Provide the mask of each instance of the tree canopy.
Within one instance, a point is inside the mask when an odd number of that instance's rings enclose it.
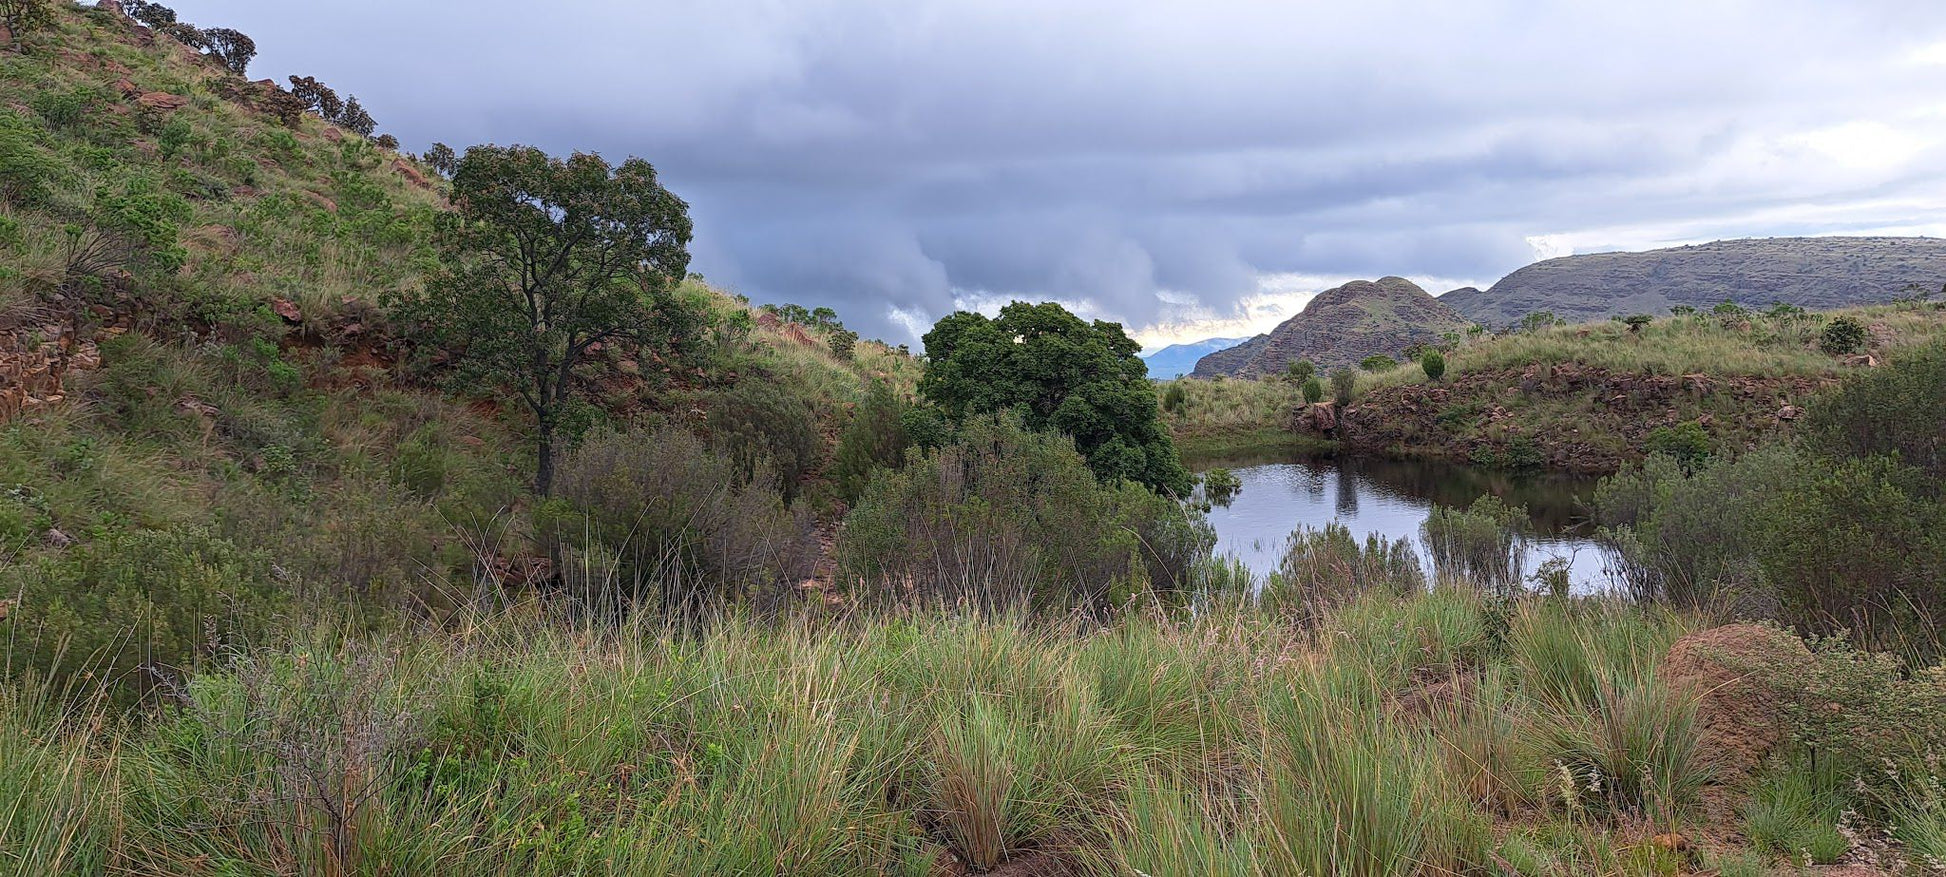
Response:
[[[1147,367],[1137,355],[1140,348],[1117,323],[1083,321],[1055,303],[1031,304],[1017,301],[1003,308],[997,319],[964,311],[944,317],[923,338],[930,361],[918,387],[922,396],[955,421],[984,412],[1018,410],[1027,426],[1039,430],[1056,430],[1070,435],[1096,475],[1106,481],[1126,479],[1165,493],[1187,495],[1193,482],[1158,419],[1156,396],[1147,379]]]
[[[422,294],[397,302],[403,320],[423,331],[429,348],[448,351],[454,376],[466,384],[508,387],[535,416],[538,450],[535,490],[546,495],[552,486],[556,432],[575,389],[574,369],[597,344],[625,342],[665,345],[696,337],[696,317],[673,296],[674,287],[686,274],[691,226],[685,202],[661,186],[650,163],[634,157],[614,167],[596,154],[578,153],[563,161],[531,146],[481,146],[468,149],[453,175],[453,214],[445,217],[440,237],[447,265]]]

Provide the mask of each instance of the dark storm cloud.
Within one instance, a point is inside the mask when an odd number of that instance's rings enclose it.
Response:
[[[181,0],[185,18],[244,29],[262,46],[257,75],[310,73],[360,97],[406,144],[512,142],[649,157],[697,215],[696,269],[758,299],[832,305],[864,331],[905,338],[897,313],[928,320],[966,302],[1017,297],[1065,299],[1135,327],[1237,317],[1269,278],[1398,275],[1491,280],[1550,246],[1635,245],[1687,234],[1721,235],[1930,226],[1945,201],[1946,8],[1934,2],[1757,0],[1580,4],[1487,0],[1341,3],[752,0],[684,4],[580,0],[550,4]]]

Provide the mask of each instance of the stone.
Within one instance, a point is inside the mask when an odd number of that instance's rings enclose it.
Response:
[[[271,305],[273,312],[290,324],[301,324],[304,319],[301,309],[294,303],[282,298],[273,298]]]
[[[189,102],[189,97],[165,92],[150,92],[139,95],[136,99],[136,103],[145,109],[166,112],[171,112],[186,106]]]
[[[1298,314],[1267,333],[1199,359],[1192,377],[1255,377],[1284,373],[1290,361],[1310,359],[1322,372],[1341,367],[1356,368],[1361,360],[1374,355],[1398,356],[1414,344],[1436,344],[1445,331],[1463,331],[1466,324],[1459,314],[1409,280],[1389,276],[1375,281],[1354,281],[1319,294]]]

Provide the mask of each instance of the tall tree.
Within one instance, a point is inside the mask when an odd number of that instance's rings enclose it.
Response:
[[[422,294],[401,299],[394,305],[402,320],[449,357],[457,380],[507,388],[518,396],[535,419],[537,454],[534,489],[544,496],[552,491],[558,435],[566,408],[574,402],[576,368],[597,344],[667,345],[696,337],[699,318],[675,298],[672,290],[686,274],[691,227],[685,202],[661,186],[650,163],[634,157],[614,167],[596,154],[577,153],[563,161],[530,146],[479,146],[468,149],[454,173],[452,201],[456,210],[442,220],[441,239],[447,265]]]
[[[1161,492],[1187,495],[1193,482],[1158,419],[1157,401],[1137,345],[1116,322],[1084,322],[1057,304],[1013,302],[993,318],[962,311],[943,318],[923,337],[929,362],[918,387],[922,395],[956,421],[977,413],[1018,409],[1029,428],[1058,430],[1071,436],[1097,476],[1105,480],[1129,479]]]

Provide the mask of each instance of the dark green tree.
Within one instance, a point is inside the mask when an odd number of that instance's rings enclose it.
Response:
[[[290,76],[291,93],[304,102],[309,109],[328,121],[336,121],[345,111],[345,102],[333,89],[312,77]]]
[[[245,74],[249,64],[258,52],[253,40],[242,32],[227,28],[211,28],[203,31],[208,53],[218,59],[228,70],[240,76]]]
[[[1862,349],[1867,338],[1867,329],[1857,320],[1848,316],[1842,316],[1834,319],[1825,326],[1820,335],[1819,348],[1826,353],[1833,355],[1845,355],[1855,353]]]
[[[0,42],[0,47],[9,47],[18,42],[26,34],[49,26],[53,20],[53,0],[0,0],[0,37],[7,38]]]
[[[171,8],[159,3],[146,0],[123,0],[122,6],[125,13],[135,20],[153,29],[160,29],[177,22],[177,13]]]
[[[376,122],[363,107],[355,95],[346,100],[341,113],[334,119],[339,126],[358,135],[368,137],[376,130]]]
[[[535,489],[545,496],[552,489],[557,435],[577,387],[575,369],[595,345],[622,342],[671,348],[697,337],[700,318],[674,296],[673,289],[686,274],[691,226],[685,202],[661,186],[650,163],[634,157],[615,167],[596,154],[578,153],[563,161],[531,146],[469,148],[453,176],[452,212],[441,219],[440,240],[447,264],[422,294],[395,301],[400,322],[449,358],[454,377],[469,384],[506,387],[521,399],[535,419],[537,454]]]
[[[1157,400],[1136,344],[1117,323],[1082,321],[1057,304],[1013,302],[994,318],[963,311],[943,318],[923,337],[929,362],[919,385],[921,395],[955,421],[980,413],[1018,410],[1029,429],[1057,430],[1070,436],[1097,476],[1106,481],[1126,479],[1165,493],[1187,495],[1194,483],[1158,419]]]
[[[453,148],[441,142],[435,142],[426,152],[423,158],[427,165],[441,175],[450,177],[456,170],[458,162],[458,157]]]
[[[1306,379],[1302,386],[1302,393],[1304,400],[1307,404],[1315,404],[1322,400],[1324,393],[1324,388],[1322,383],[1315,375]]]
[[[1288,362],[1286,376],[1290,381],[1301,384],[1311,379],[1317,372],[1315,364],[1309,358]]]

